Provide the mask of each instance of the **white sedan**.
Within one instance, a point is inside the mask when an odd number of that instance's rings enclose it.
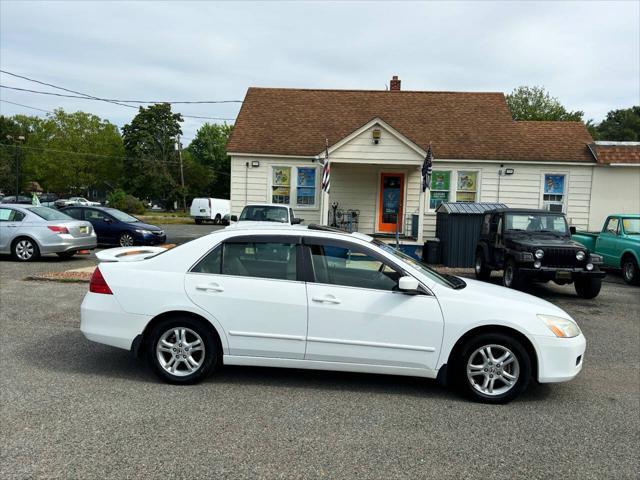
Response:
[[[298,227],[274,226],[223,229],[167,251],[159,247],[134,247],[105,250],[97,255],[104,261],[96,269],[81,308],[81,329],[87,339],[129,350],[146,357],[160,377],[172,383],[196,383],[225,364],[395,374],[447,380],[474,399],[491,403],[506,403],[521,393],[532,378],[543,383],[571,381],[582,369],[586,341],[575,321],[564,310],[530,295],[486,283],[439,274],[382,242],[361,234],[346,234],[321,226]]]

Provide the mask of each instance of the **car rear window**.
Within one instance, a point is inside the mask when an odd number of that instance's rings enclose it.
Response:
[[[57,210],[46,207],[33,207],[28,210],[33,213],[47,221],[64,220],[74,220],[71,217]]]

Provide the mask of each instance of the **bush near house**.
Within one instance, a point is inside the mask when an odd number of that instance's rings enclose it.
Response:
[[[145,213],[145,206],[142,201],[132,195],[128,194],[121,189],[116,189],[108,195],[107,199],[109,207],[118,209],[128,213],[137,214],[141,214]]]

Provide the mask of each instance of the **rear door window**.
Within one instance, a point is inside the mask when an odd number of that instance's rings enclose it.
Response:
[[[65,209],[64,212],[66,214],[73,218],[78,220],[82,220],[83,218],[82,209],[76,208],[73,208],[69,209]]]

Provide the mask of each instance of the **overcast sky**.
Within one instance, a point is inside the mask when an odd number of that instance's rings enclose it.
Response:
[[[585,119],[601,120],[609,110],[640,104],[640,2],[407,2],[140,2],[0,2],[0,64],[2,69],[93,95],[111,98],[151,100],[241,100],[249,86],[364,89],[383,89],[393,74],[399,75],[404,90],[499,91],[507,93],[520,85],[543,85],[569,109],[585,111]],[[130,121],[135,110],[107,103],[54,97],[0,89],[0,99],[48,110],[61,107],[69,111],[82,110],[100,115],[121,126]],[[212,117],[235,118],[240,104],[175,106],[180,113]],[[51,91],[56,90],[1,74],[2,85]],[[2,114],[27,113],[45,115],[39,111],[0,102]],[[187,143],[203,120],[186,119],[183,128]]]

